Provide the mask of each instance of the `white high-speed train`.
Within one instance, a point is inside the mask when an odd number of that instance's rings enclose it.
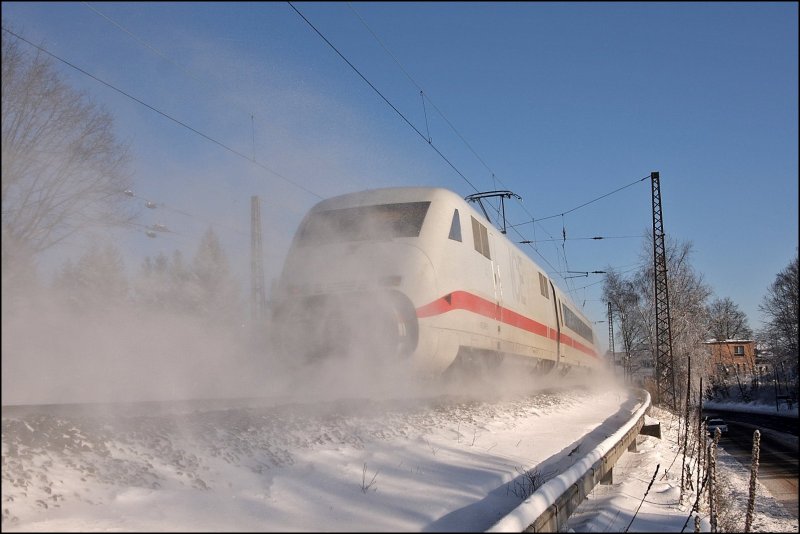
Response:
[[[511,360],[529,364],[542,372],[601,366],[601,360],[591,323],[537,265],[458,194],[442,188],[386,188],[347,194],[319,202],[307,213],[295,236],[273,296],[273,327],[279,343],[290,357],[310,361],[362,350],[368,357],[401,360],[422,373],[437,375],[454,365]]]

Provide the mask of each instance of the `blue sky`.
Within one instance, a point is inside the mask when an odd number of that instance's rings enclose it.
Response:
[[[506,209],[510,223],[559,214],[659,170],[666,234],[694,244],[693,264],[719,297],[730,297],[748,314],[752,328],[762,326],[758,306],[770,283],[798,252],[798,5],[789,3],[330,3],[294,4],[360,72],[480,190],[511,189],[522,197],[525,211],[513,202]],[[321,198],[365,188],[401,185],[442,185],[464,195],[476,192],[413,131],[286,3],[2,3],[3,25],[109,83],[249,157],[255,154],[256,165],[60,63],[59,72],[115,115],[117,134],[132,146],[136,194],[165,205],[157,210],[142,210],[143,224],[164,223],[176,232],[149,239],[139,230],[112,236],[125,251],[129,271],[134,272],[144,256],[179,249],[191,256],[204,230],[212,223],[238,275],[248,282],[250,195],[262,199],[266,277],[275,278],[300,217]],[[593,320],[605,320],[599,275],[562,280],[553,271],[631,270],[641,260],[641,238],[540,242],[530,256],[572,292],[573,298]],[[567,238],[641,235],[652,230],[650,186],[646,180],[570,214],[518,228],[527,239]],[[84,243],[76,238],[65,253],[76,255]],[[418,85],[428,98],[424,109]]]

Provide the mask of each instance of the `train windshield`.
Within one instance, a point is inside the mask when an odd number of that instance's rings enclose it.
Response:
[[[431,202],[427,201],[363,206],[318,212],[311,215],[299,231],[298,244],[305,246],[339,242],[378,240],[385,240],[402,237],[418,237]]]

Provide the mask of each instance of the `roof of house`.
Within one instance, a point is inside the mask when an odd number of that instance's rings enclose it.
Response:
[[[733,339],[721,340],[711,339],[703,342],[705,344],[711,344],[734,343],[753,343],[753,340],[745,339]]]

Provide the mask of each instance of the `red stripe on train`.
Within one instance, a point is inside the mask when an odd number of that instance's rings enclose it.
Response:
[[[540,336],[555,340],[557,333],[556,329],[551,329],[546,325],[470,293],[462,291],[455,291],[426,305],[420,307],[416,310],[418,319],[440,315],[458,309],[469,311],[519,328]],[[561,343],[574,348],[590,356],[597,357],[597,353],[591,348],[577,341],[568,335],[561,333],[560,338]]]

